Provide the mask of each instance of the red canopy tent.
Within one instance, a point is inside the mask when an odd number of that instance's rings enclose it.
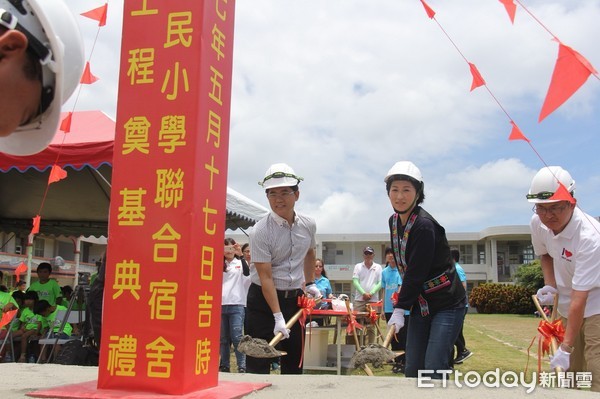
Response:
[[[39,212],[47,188],[47,192],[41,212],[40,234],[78,236],[107,236],[113,149],[116,123],[101,111],[82,111],[73,113],[70,133],[59,131],[50,145],[46,150],[32,156],[18,157],[0,153],[0,230],[10,232],[28,234],[32,227],[32,220]],[[247,228],[267,213],[267,209],[229,188],[227,194],[227,211],[226,224],[228,229]],[[51,168],[55,163],[67,171],[68,177],[49,186],[47,183]]]

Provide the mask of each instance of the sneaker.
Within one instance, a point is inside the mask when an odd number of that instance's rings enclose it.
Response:
[[[400,374],[398,373],[404,374],[405,370],[405,365],[402,363],[398,363],[400,364],[395,364],[392,368],[392,372],[395,374]]]
[[[220,366],[219,369],[220,372],[225,372],[229,373],[230,372],[230,368],[225,366]]]
[[[462,352],[455,358],[454,363],[457,364],[461,364],[466,360],[472,356],[473,354],[471,351],[467,350],[466,350]]]
[[[276,371],[274,370],[278,370],[280,366],[279,363],[280,362],[272,362],[271,365],[271,370]]]
[[[244,368],[238,368],[238,373],[246,373],[246,369]]]

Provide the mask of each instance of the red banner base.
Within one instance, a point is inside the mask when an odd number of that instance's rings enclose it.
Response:
[[[113,390],[97,389],[97,381],[90,381],[82,383],[35,391],[27,394],[27,396],[39,398],[83,398],[106,399],[171,399],[175,398],[194,399],[237,399],[256,391],[272,385],[269,383],[257,383],[225,381],[220,381],[216,387],[209,388],[182,395],[157,394],[153,393],[137,391]]]

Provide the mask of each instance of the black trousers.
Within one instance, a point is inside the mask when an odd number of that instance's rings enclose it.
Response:
[[[268,343],[274,336],[273,331],[275,323],[273,313],[263,295],[261,287],[255,284],[251,284],[248,292],[246,314],[246,334],[254,338],[260,338],[265,339]],[[281,341],[276,347],[278,350],[286,352],[287,355],[282,356],[280,364],[281,374],[302,374],[303,369],[300,363],[303,352],[303,330],[298,321],[291,327],[290,337]],[[302,295],[302,290],[297,290],[297,294],[288,294],[287,299],[282,291],[278,291],[279,304],[286,322],[300,309],[297,304],[297,298]],[[274,359],[264,359],[247,356],[246,361],[246,373],[269,374],[270,370],[271,364]]]

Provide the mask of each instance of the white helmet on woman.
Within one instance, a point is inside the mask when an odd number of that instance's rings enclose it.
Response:
[[[573,195],[575,188],[575,180],[571,177],[570,173],[559,166],[547,166],[549,167],[544,167],[537,172],[532,181],[527,197],[528,201],[532,203],[549,203],[561,201],[548,199],[553,196],[559,186],[559,182],[563,184],[567,191]]]
[[[277,163],[270,166],[265,173],[264,179],[259,183],[265,190],[267,189],[279,187],[292,187],[297,185],[304,179],[296,175],[293,169],[288,165],[284,163]]]
[[[5,137],[0,137],[0,151],[16,155],[29,155],[42,151],[52,141],[58,126],[62,104],[70,97],[79,83],[84,66],[84,49],[81,35],[74,17],[63,0],[0,0],[0,24],[9,29],[16,29],[26,35],[29,43],[28,50],[32,51],[42,64],[42,95],[39,114],[29,123],[20,127],[13,133]]]
[[[394,164],[390,169],[387,174],[383,181],[387,183],[390,178],[395,175],[403,175],[411,177],[421,183],[423,182],[423,178],[419,168],[409,161],[399,161]]]

